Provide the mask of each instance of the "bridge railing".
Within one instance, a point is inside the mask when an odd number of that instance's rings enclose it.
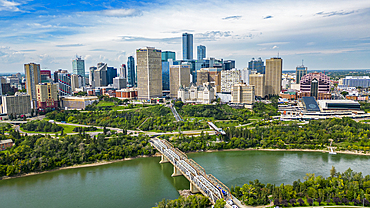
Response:
[[[231,196],[231,194],[229,188],[217,179],[217,178],[210,174],[209,173],[207,177],[209,181],[213,183],[216,187],[220,189],[225,199],[226,199]],[[226,192],[226,197],[225,195]]]
[[[206,175],[206,173],[203,167],[201,166],[193,160],[191,159],[188,160],[188,161],[190,165],[196,169],[197,171],[198,169],[198,174],[202,175]]]

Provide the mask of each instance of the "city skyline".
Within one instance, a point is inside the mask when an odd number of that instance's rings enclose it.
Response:
[[[310,70],[331,69],[369,69],[370,63],[369,57],[370,37],[367,33],[370,23],[365,21],[369,18],[370,2],[366,1],[330,1],[326,2],[314,1],[306,2],[284,1],[265,1],[257,3],[252,1],[241,2],[235,1],[206,1],[202,2],[188,1],[165,2],[160,1],[118,2],[74,2],[72,6],[66,2],[51,2],[41,1],[35,2],[3,0],[0,6],[3,32],[1,34],[0,59],[3,63],[0,73],[8,73],[23,72],[23,65],[30,62],[39,63],[42,69],[48,68],[54,70],[61,68],[72,71],[71,61],[77,54],[85,60],[86,69],[102,61],[117,68],[127,61],[128,56],[135,56],[135,50],[149,45],[164,51],[175,51],[180,58],[182,53],[182,33],[194,34],[194,45],[203,45],[207,47],[207,57],[211,57],[236,60],[237,69],[246,68],[251,58],[262,57],[263,60],[280,55],[284,60],[283,70],[294,70],[303,59]],[[192,54],[196,54],[195,48]]]

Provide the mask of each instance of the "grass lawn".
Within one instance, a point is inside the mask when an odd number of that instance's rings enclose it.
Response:
[[[114,106],[115,105],[114,102],[101,101],[96,105],[99,107]]]
[[[60,124],[57,125],[60,126],[64,128],[64,133],[79,133],[77,132],[73,132],[73,129],[77,127],[76,126]],[[29,131],[25,130],[22,128],[20,128],[21,130],[22,131],[26,133],[32,133],[49,134],[53,134],[57,133],[60,134],[61,132],[62,131],[54,132],[43,132]],[[95,131],[88,131],[91,132],[103,132],[103,130],[101,129],[99,129]]]

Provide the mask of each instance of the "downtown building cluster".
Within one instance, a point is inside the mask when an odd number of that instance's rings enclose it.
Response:
[[[217,99],[225,103],[233,103],[250,105],[254,103],[256,98],[260,99],[279,94],[281,90],[282,74],[282,58],[266,59],[266,67],[261,58],[251,60],[245,69],[236,69],[234,60],[225,60],[221,58],[207,57],[206,46],[200,44],[196,48],[196,59],[193,58],[193,35],[185,32],[182,36],[182,60],[176,59],[176,53],[172,51],[163,51],[153,47],[140,48],[136,50],[136,57],[130,56],[126,63],[120,65],[119,69],[108,65],[108,63],[98,63],[94,66],[89,67],[86,74],[85,62],[80,56],[72,60],[72,70],[59,69],[53,72],[47,69],[41,69],[40,64],[34,63],[24,64],[24,78],[19,73],[6,78],[0,92],[5,92],[2,98],[2,113],[16,115],[29,115],[33,112],[59,108],[68,109],[82,109],[98,99],[97,96],[105,95],[122,99],[133,99],[148,102],[157,101],[161,99],[174,99],[189,103],[202,103],[207,104]],[[17,103],[22,103],[22,109],[9,109],[9,103],[11,99],[18,99]],[[87,97],[72,96],[80,93]],[[18,89],[22,91],[17,93]]]

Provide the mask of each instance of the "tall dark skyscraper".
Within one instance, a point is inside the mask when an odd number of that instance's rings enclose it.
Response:
[[[135,61],[133,56],[129,56],[131,57],[128,57],[127,66],[127,83],[128,87],[135,87],[136,74],[135,71]]]
[[[182,44],[183,60],[192,60],[193,58],[193,34],[184,33],[183,35],[182,33]]]
[[[200,46],[197,46],[197,60],[204,60],[202,59],[206,58],[206,47],[202,45],[198,45]]]
[[[107,85],[112,84],[113,84],[113,78],[117,77],[117,68],[111,67],[107,67]]]

